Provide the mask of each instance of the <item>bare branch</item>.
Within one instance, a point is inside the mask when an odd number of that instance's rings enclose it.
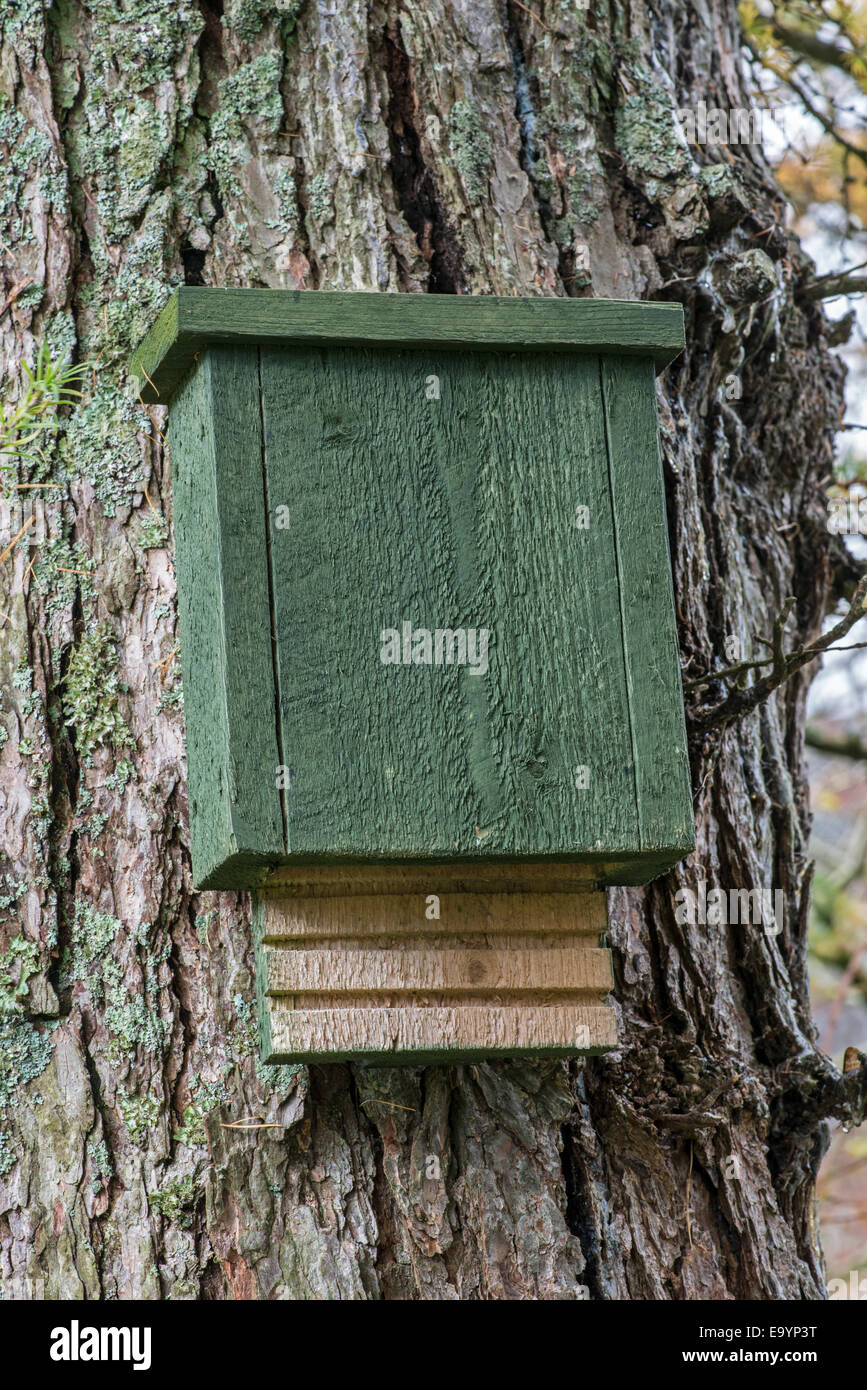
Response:
[[[816,278],[806,283],[800,290],[800,297],[811,300],[821,300],[849,294],[867,291],[867,275],[857,275],[852,272],[862,269],[864,265],[858,265],[845,272],[829,274]]]
[[[867,760],[867,743],[857,734],[851,733],[836,735],[825,733],[817,724],[808,724],[805,736],[805,743],[818,751],[837,756],[842,756],[858,760]]]
[[[789,599],[774,624],[774,653],[772,658],[760,664],[771,665],[772,669],[750,686],[736,688],[717,706],[695,717],[694,726],[700,730],[715,728],[725,729],[761,704],[778,688],[799,670],[833,647],[867,612],[867,575],[863,575],[857,587],[848,612],[833,628],[810,643],[786,655],[782,649],[782,631],[793,601]],[[721,673],[709,673],[710,680],[721,678]],[[750,669],[758,663],[744,663]]]

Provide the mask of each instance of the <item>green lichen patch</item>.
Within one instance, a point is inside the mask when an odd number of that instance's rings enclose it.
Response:
[[[4,1176],[14,1165],[17,1160],[17,1157],[12,1145],[11,1136],[0,1129],[0,1177]]]
[[[158,961],[148,956],[145,961],[145,990],[133,993],[127,984],[122,967],[112,955],[112,947],[124,934],[123,924],[110,913],[101,912],[88,902],[77,899],[71,926],[70,942],[61,955],[60,981],[65,988],[76,982],[85,982],[92,1001],[105,1004],[103,1017],[109,1038],[106,1054],[111,1065],[120,1066],[138,1046],[153,1054],[162,1053],[167,1029],[164,1020],[147,1005],[148,986]],[[141,931],[136,935],[140,945],[143,937]]]
[[[134,219],[144,208],[151,190],[156,181],[165,152],[170,148],[173,130],[167,116],[145,97],[139,97],[131,104],[123,124],[117,156],[117,170],[121,185],[117,206],[119,215],[128,220]]]
[[[171,683],[164,686],[156,706],[156,713],[161,714],[167,711],[177,712],[183,710],[184,704],[184,699],[181,675],[176,664],[173,670],[173,677]]]
[[[191,1102],[184,1111],[182,1124],[176,1132],[175,1139],[180,1143],[190,1148],[205,1147],[207,1143],[205,1121],[208,1114],[229,1098],[229,1090],[223,1081],[204,1081],[197,1075],[193,1075],[190,1087]]]
[[[120,966],[115,961],[107,961],[103,971],[106,993],[105,1025],[110,1035],[107,1057],[112,1066],[119,1066],[138,1047],[151,1054],[160,1054],[165,1046],[166,1022],[157,1012],[149,1008],[142,994],[131,994],[125,984]]]
[[[460,100],[452,108],[448,117],[450,149],[455,166],[460,174],[467,194],[471,201],[478,202],[483,198],[493,161],[492,143],[477,107],[469,101]]]
[[[15,1014],[0,1014],[0,1108],[16,1104],[20,1097],[21,1089],[44,1072],[52,1057],[54,1046],[52,1035],[55,1025],[42,1025],[38,1027],[27,1019]]]
[[[95,571],[95,565],[82,542],[71,543],[63,536],[44,541],[39,549],[33,570],[34,582],[43,597],[43,608],[52,625],[70,609],[78,592],[82,600],[93,598],[97,592],[90,577]]]
[[[210,909],[203,913],[197,913],[194,922],[194,926],[199,943],[203,948],[208,949],[210,944],[209,937],[210,930],[217,916],[216,909]]]
[[[151,1210],[160,1214],[168,1221],[177,1225],[182,1229],[188,1229],[193,1225],[194,1211],[203,1194],[203,1187],[200,1181],[190,1175],[183,1178],[175,1179],[164,1183],[157,1191],[147,1193]]]
[[[286,1064],[274,1065],[261,1063],[257,1011],[254,1005],[240,993],[236,991],[231,998],[238,1022],[232,1033],[232,1051],[239,1062],[251,1056],[255,1058],[257,1077],[270,1089],[287,1090],[293,1083],[295,1077],[304,1071],[304,1064]]]
[[[196,43],[204,24],[202,13],[192,0],[99,0],[99,24],[95,31],[94,66],[110,67],[122,75],[123,94],[150,89],[162,80],[172,76],[173,64],[185,47]]]
[[[133,765],[126,759],[121,759],[116,764],[114,770],[106,775],[104,781],[105,788],[111,791],[122,792],[135,775]]]
[[[226,0],[223,15],[223,25],[245,39],[253,38],[264,26],[266,22],[280,21],[284,39],[294,28],[296,19],[304,0]]]
[[[648,78],[642,69],[634,68],[630,73],[632,84],[638,89],[628,95],[617,111],[615,119],[615,133],[616,147],[630,169],[650,179],[665,179],[674,177],[688,170],[690,163],[689,154],[677,137],[672,100],[666,91]]]
[[[64,709],[67,724],[74,728],[76,750],[89,766],[96,748],[104,746],[120,748],[131,743],[131,735],[118,709],[120,682],[117,670],[117,654],[110,625],[104,621],[86,632],[73,650],[64,682]]]
[[[266,219],[265,225],[280,232],[284,236],[291,236],[297,229],[300,218],[297,187],[294,176],[290,168],[283,166],[277,168],[272,178],[271,186],[278,205],[278,217]]]
[[[312,177],[308,187],[308,195],[311,214],[317,223],[323,226],[334,219],[334,208],[332,196],[332,180],[324,172]]]
[[[168,248],[171,242],[174,211],[174,195],[168,191],[152,198],[142,225],[126,242],[124,260],[118,272],[99,248],[94,253],[99,280],[106,292],[99,296],[96,343],[106,352],[102,362],[125,366],[130,354],[150,327],[175,286],[181,282],[180,274],[167,267]],[[148,416],[138,409],[136,427],[151,433]],[[115,388],[118,398],[125,399],[119,388]]]
[[[30,831],[36,842],[44,840],[51,826],[53,817],[48,790],[48,784],[50,772],[50,759],[34,760],[27,782],[28,787],[34,794],[32,798],[28,821]]]
[[[117,387],[102,384],[94,396],[77,410],[68,423],[60,450],[68,478],[82,476],[87,479],[107,516],[114,516],[119,506],[130,506],[134,493],[144,488],[149,468],[144,459],[138,434],[150,432],[150,423],[144,410],[124,396]]]
[[[21,292],[17,298],[16,303],[18,310],[30,308],[36,309],[41,303],[45,294],[45,284],[40,281],[33,281],[28,287]]]
[[[114,1173],[114,1166],[107,1146],[104,1140],[92,1138],[88,1141],[87,1150],[91,1168],[93,1172],[92,1187],[93,1192],[97,1194],[107,1185]]]
[[[19,934],[11,940],[4,956],[0,958],[0,1014],[21,1014],[28,995],[28,981],[40,971],[40,953],[37,945]]]
[[[101,965],[123,928],[119,920],[108,913],[100,912],[91,904],[79,898],[75,904],[70,944],[64,951],[61,961],[60,980],[65,987],[75,981],[102,981]]]
[[[187,0],[99,0],[99,22],[92,25],[88,76],[80,109],[75,108],[70,127],[70,167],[76,183],[90,177],[103,233],[111,245],[127,239],[171,160],[178,114],[173,101],[165,101],[168,90],[183,94],[185,84],[177,82],[177,63],[194,44],[204,20],[198,8]],[[92,243],[97,249],[102,237]]]
[[[0,96],[0,146],[5,150],[0,172],[0,238],[8,245],[24,246],[33,243],[34,235],[27,211],[34,192],[38,192],[44,201],[52,205],[60,219],[65,215],[67,208],[67,174],[60,163],[48,135],[29,122],[5,97]]]
[[[725,164],[711,164],[702,167],[698,172],[698,178],[710,197],[715,199],[725,197],[737,187],[737,180],[731,168]]]
[[[33,55],[43,49],[45,36],[45,14],[46,8],[42,0],[5,0],[0,17],[0,31],[4,40],[8,41],[19,53],[31,59]]]
[[[138,529],[137,540],[141,550],[159,549],[164,548],[168,539],[168,529],[164,517],[156,511],[149,508]]]
[[[161,1102],[158,1097],[151,1095],[140,1096],[134,1095],[121,1088],[118,1095],[118,1107],[131,1140],[138,1145],[142,1145],[150,1132],[158,1123],[161,1112]]]
[[[26,880],[16,880],[10,874],[0,875],[0,918],[5,917],[5,910],[16,904],[26,891],[28,886]]]
[[[264,134],[277,135],[283,115],[283,104],[280,88],[283,66],[282,53],[276,51],[261,55],[223,80],[219,87],[219,106],[210,123],[211,146],[204,158],[209,167],[213,168],[225,192],[240,195],[240,186],[234,172],[238,164],[249,157],[245,136],[245,123],[252,120],[257,130]]]

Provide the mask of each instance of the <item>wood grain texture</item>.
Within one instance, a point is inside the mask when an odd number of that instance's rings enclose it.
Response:
[[[438,948],[423,940],[415,950],[386,944],[382,949],[287,949],[268,952],[268,992],[271,997],[314,994],[355,995],[371,999],[383,993],[416,996],[420,993],[478,996],[488,1002],[490,996],[556,994],[578,995],[612,988],[611,969],[607,950],[571,948],[526,949],[511,947],[494,951],[489,948]]]
[[[196,882],[203,888],[245,888],[261,883],[276,865],[502,864],[494,889],[507,886],[517,861],[586,865],[591,883],[641,883],[667,870],[692,848],[692,813],[650,358],[379,347],[248,348],[216,345],[204,350],[173,406],[179,556]],[[488,648],[480,668],[433,659],[433,636],[488,633]],[[423,661],[381,661],[385,632],[429,634]],[[289,785],[277,792],[277,767],[284,769]]]
[[[570,1005],[540,1009],[535,1006],[504,1006],[482,1010],[471,1007],[433,1008],[381,1008],[334,1010],[291,1010],[275,1007],[271,1015],[272,1062],[322,1062],[359,1060],[386,1066],[401,1064],[451,1064],[509,1057],[565,1057],[609,1051],[617,1046],[616,1025],[612,1009]]]
[[[310,291],[284,291],[190,286],[177,289],[132,359],[130,370],[135,389],[146,403],[167,403],[193,363],[195,354],[209,343],[224,342],[254,346],[295,343],[366,346],[379,344],[393,347],[482,351],[532,348],[536,352],[596,353],[605,351],[646,356],[661,371],[685,346],[681,305],[621,300],[432,295],[424,296]]]
[[[253,1005],[247,898],[192,894],[183,788],[183,717],[161,668],[176,643],[171,548],[142,552],[139,447],[151,501],[171,523],[169,459],[158,430],[134,443],[118,369],[184,264],[207,283],[511,295],[570,293],[575,234],[587,241],[595,295],[636,297],[669,279],[693,330],[685,364],[659,393],[683,653],[711,664],[724,633],[770,633],[784,595],[798,593],[787,640],[808,644],[829,608],[840,569],[816,508],[833,463],[843,381],[817,305],[803,298],[797,246],[780,222],[780,195],[768,167],[743,146],[699,180],[690,156],[661,169],[655,141],[670,111],[709,89],[741,109],[751,104],[736,6],[636,0],[624,5],[525,5],[473,0],[406,6],[187,3],[4,6],[4,240],[9,274],[35,281],[0,319],[0,346],[11,379],[48,331],[52,349],[99,362],[97,389],[72,405],[44,470],[21,463],[8,483],[67,478],[69,492],[47,509],[47,536],[68,538],[81,559],[19,545],[0,567],[3,681],[3,876],[29,886],[1,926],[39,949],[39,970],[10,1016],[3,1057],[46,1065],[2,1111],[0,1286],[10,1319],[19,1300],[275,1301],[582,1301],[763,1300],[822,1300],[837,1257],[849,1268],[847,1225],[816,1220],[816,1165],[826,1143],[822,1104],[839,1100],[839,1074],[811,1037],[804,924],[810,827],[800,724],[811,665],[786,690],[698,755],[699,862],[646,890],[612,899],[612,930],[621,960],[619,1049],[586,1068],[534,1062],[477,1068],[257,1068],[245,1022]],[[135,745],[76,760],[64,675],[81,636],[109,616],[118,648],[121,710]],[[675,892],[698,875],[716,883],[775,884],[787,892],[783,936],[677,924]],[[465,191],[448,112],[459,99],[491,139],[491,166],[481,198]],[[119,919],[110,946],[54,1004],[59,951],[79,961],[78,908]],[[742,291],[755,245],[784,273],[760,314]],[[736,344],[746,341],[740,430],[720,402]],[[523,173],[532,111],[545,197]],[[118,512],[93,495],[94,479],[117,486]],[[30,667],[43,709],[10,677]],[[265,24],[250,42],[232,26],[260,15]],[[229,1128],[244,1116],[279,1122],[280,1128]],[[53,558],[95,575],[55,577]],[[299,216],[274,201],[295,184]],[[248,97],[267,60],[265,100]],[[691,1243],[684,1217],[691,1145]],[[358,112],[369,157],[354,157]],[[118,1037],[119,1015],[147,1026]],[[429,1154],[441,1156],[441,1180],[430,1181]],[[720,694],[693,692],[697,710]]]
[[[554,892],[579,893],[608,884],[626,884],[645,881],[647,857],[636,865],[628,855],[619,860],[611,858],[585,863],[545,859],[514,861],[506,859],[465,862],[453,860],[445,863],[424,862],[395,864],[383,859],[376,863],[316,864],[287,864],[275,867],[261,882],[257,889],[263,896],[304,897],[314,895],[349,896],[356,894],[475,892],[529,893]]]
[[[263,1062],[353,1059],[390,1065],[396,1062],[474,1060],[493,1055],[568,1055],[616,1046],[615,1015],[605,999],[613,984],[609,952],[598,945],[606,925],[605,894],[597,891],[572,894],[455,893],[443,896],[437,903],[438,918],[427,916],[429,898],[417,893],[298,899],[256,895],[254,916]]]
[[[432,943],[445,938],[459,943],[463,937],[484,933],[495,936],[499,942],[531,936],[557,942],[562,935],[600,937],[606,930],[606,899],[601,891],[490,893],[469,889],[437,894],[439,917],[426,917],[430,893],[413,886],[414,873],[396,870],[389,885],[354,896],[333,896],[328,885],[314,896],[299,898],[258,890],[256,895],[262,906],[262,941],[269,944],[336,939],[361,943],[395,934]]]
[[[674,851],[675,859],[684,858],[696,845],[665,503],[652,368],[648,361],[602,358],[601,368],[615,524],[616,547],[642,852]]]
[[[228,346],[211,349],[174,401],[171,422],[176,549],[193,868],[199,888],[249,887],[283,851],[283,827],[276,782],[277,750],[273,663],[271,654],[258,377],[256,355]]]
[[[486,860],[524,856],[596,861],[607,855],[641,855],[598,364],[591,358],[402,354],[388,350],[263,351],[261,366],[282,742],[293,777],[287,800],[288,853],[299,858]],[[408,623],[423,629],[490,630],[489,670],[477,675],[458,665],[381,664],[382,632]],[[291,529],[276,529],[274,508],[279,502],[291,513]],[[441,398],[428,401],[424,385],[436,374]],[[589,507],[590,527],[575,527],[577,507]],[[588,768],[589,787],[577,786],[577,768]]]

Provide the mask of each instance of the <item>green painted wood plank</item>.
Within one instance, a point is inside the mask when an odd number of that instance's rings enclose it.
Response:
[[[552,858],[595,860],[641,854],[598,362],[582,357],[410,353],[338,349],[263,350],[261,368],[282,744],[293,782],[287,797],[288,852],[309,860]],[[456,665],[382,665],[380,633],[408,622],[416,629],[489,629],[488,673],[475,675]],[[589,507],[590,527],[575,527],[578,506]],[[441,398],[429,401],[426,387],[436,374]],[[286,507],[290,526],[278,529],[276,507]],[[575,785],[579,766],[589,768],[589,786]]]
[[[283,825],[275,772],[279,763],[271,644],[258,367],[256,353],[228,346],[209,349],[176,396],[171,415],[173,502],[194,879],[199,888],[248,888],[284,850]]]
[[[204,345],[210,342],[228,342],[270,347],[286,343],[373,345],[478,351],[530,349],[540,352],[637,354],[651,359],[659,371],[683,351],[683,310],[678,304],[545,297],[525,298],[387,294],[182,287],[177,290],[131,361],[134,388],[146,403],[167,403]]]
[[[695,834],[674,601],[652,363],[631,359],[603,358],[601,372],[609,450],[618,567],[627,665],[631,726],[635,757],[642,851],[658,854],[665,869],[693,850]]]

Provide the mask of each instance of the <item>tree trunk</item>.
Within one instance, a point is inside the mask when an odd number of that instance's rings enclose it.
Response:
[[[682,652],[689,677],[762,649],[789,594],[796,596],[785,644],[811,637],[847,581],[829,546],[822,490],[841,407],[841,370],[826,348],[821,308],[798,294],[809,265],[784,227],[784,203],[756,147],[685,146],[672,119],[677,107],[748,107],[731,0],[533,1],[337,0],[327,9],[304,0],[9,1],[3,18],[0,199],[3,270],[2,363],[12,378],[42,340],[90,365],[84,397],[10,482],[57,485],[12,490],[11,533],[36,518],[0,566],[3,746],[0,971],[0,1276],[3,1298],[820,1299],[825,1288],[813,1190],[828,1116],[863,1098],[815,1049],[804,966],[809,874],[802,734],[808,668],[723,732],[709,713],[722,685],[689,690],[698,851],[674,873],[645,889],[612,892],[610,914],[622,1047],[603,1059],[423,1068],[259,1066],[248,897],[193,893],[190,875],[165,414],[125,395],[127,359],[176,283],[447,293],[677,298],[685,305],[688,350],[659,381],[662,442]],[[784,930],[679,923],[675,893],[699,884],[783,890]]]

